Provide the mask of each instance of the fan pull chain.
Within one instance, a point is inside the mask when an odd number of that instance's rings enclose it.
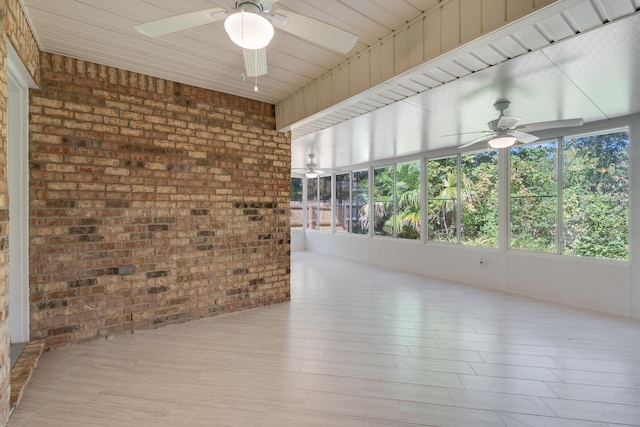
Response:
[[[254,83],[254,92],[258,92],[258,83],[257,85],[258,78],[257,74],[258,62],[258,50],[255,50],[254,53]]]

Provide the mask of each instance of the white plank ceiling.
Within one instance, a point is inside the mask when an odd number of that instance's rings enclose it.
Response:
[[[492,105],[498,98],[507,98],[513,103],[506,113],[523,117],[522,123],[580,117],[589,122],[640,113],[640,0],[561,0],[572,5],[555,14],[537,13],[445,55],[292,125],[292,167],[303,167],[310,149],[314,149],[321,168],[342,168],[457,146],[469,137],[445,137],[441,135],[486,129],[486,123],[498,116]],[[21,0],[41,49],[128,70],[277,104],[326,75],[438,4],[439,0],[280,0],[277,6],[322,20],[358,35],[359,41],[351,53],[342,55],[279,31],[267,49],[268,74],[258,79],[259,92],[253,92],[254,81],[242,81],[242,53],[228,38],[220,22],[156,38],[149,38],[133,30],[137,24],[181,13],[216,7],[232,10],[235,1],[228,0]]]
[[[268,74],[258,79],[259,92],[255,94],[253,81],[242,81],[243,64],[241,49],[232,43],[225,32],[221,21],[155,38],[144,36],[134,29],[134,25],[178,14],[219,7],[231,12],[236,4],[233,0],[22,0],[42,50],[66,55],[142,73],[260,100],[274,104],[347,60],[349,56],[337,53],[277,30],[267,50]],[[435,4],[438,0],[326,0],[319,1],[300,0],[281,0],[273,6],[316,18],[358,35],[359,39],[351,54],[366,48]]]

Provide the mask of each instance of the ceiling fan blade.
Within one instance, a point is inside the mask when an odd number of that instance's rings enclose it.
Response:
[[[356,35],[321,21],[286,10],[278,9],[272,17],[272,23],[276,27],[295,36],[299,37],[316,44],[343,53],[348,53],[354,46],[358,39]]]
[[[581,118],[573,118],[575,119],[556,120],[552,121],[540,122],[525,124],[518,126],[516,129],[520,131],[533,132],[549,129],[581,126],[584,124],[584,120]]]
[[[486,130],[482,130],[480,131],[476,131],[459,133],[442,135],[438,136],[440,137],[444,137],[457,136],[474,134],[483,133],[494,133],[491,131]]]
[[[540,138],[536,136],[531,134],[519,131],[513,131],[511,134],[516,138],[518,142],[525,144],[531,143],[536,141]]]
[[[267,70],[266,49],[261,49],[254,50],[250,49],[243,49],[243,56],[245,67],[245,73],[247,77],[254,77],[261,76],[267,74]]]
[[[498,121],[496,125],[496,129],[510,129],[517,125],[517,124],[521,119],[521,117],[507,116],[501,116],[498,120]]]
[[[212,8],[168,17],[141,24],[134,27],[137,31],[151,37],[155,37],[187,29],[213,22],[219,21],[225,18],[228,14],[221,8]]]
[[[492,134],[492,135],[480,137],[469,142],[459,146],[458,148],[465,148],[488,141],[495,137],[495,134]]]

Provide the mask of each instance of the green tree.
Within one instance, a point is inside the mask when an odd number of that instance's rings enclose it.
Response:
[[[430,240],[455,242],[457,238],[456,233],[457,197],[457,161],[455,156],[442,159],[432,160],[428,162],[428,236]]]
[[[365,171],[356,171],[352,172],[352,191],[351,189],[352,196],[351,201],[352,217],[351,221],[352,223],[351,232],[355,234],[367,234],[369,225],[368,200],[368,171],[364,170]]]
[[[395,178],[394,174],[395,168],[393,165],[380,168],[374,169],[374,233],[377,235],[385,235],[394,236],[393,220],[394,216],[394,201]]]
[[[395,225],[397,232],[397,237],[411,239],[420,239],[420,223],[421,219],[420,204],[420,162],[414,162],[397,165],[396,170],[395,188],[396,198],[396,206]],[[385,228],[390,228],[390,224],[385,224]]]
[[[461,157],[461,170],[462,184],[460,213],[461,237],[461,242],[468,245],[479,246],[498,247],[498,151],[493,150],[477,153],[468,154]]]
[[[557,145],[554,141],[540,144],[511,148],[511,201],[510,210],[511,248],[548,252],[556,252],[558,234],[557,223]]]
[[[563,176],[563,192],[564,252],[575,255],[615,259],[628,259],[628,132],[618,132],[603,135],[592,135],[570,139],[564,141]]]

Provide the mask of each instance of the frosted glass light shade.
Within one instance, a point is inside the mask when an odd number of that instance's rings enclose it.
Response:
[[[261,49],[267,46],[271,40],[274,34],[274,29],[271,23],[267,19],[260,15],[242,10],[227,17],[224,24],[225,29],[232,41],[243,48],[256,50]]]
[[[318,173],[314,172],[307,172],[306,175],[307,178],[316,178],[318,177]]]
[[[493,148],[502,148],[509,147],[515,144],[516,140],[516,138],[511,136],[500,136],[502,137],[497,137],[489,141],[489,145]]]

